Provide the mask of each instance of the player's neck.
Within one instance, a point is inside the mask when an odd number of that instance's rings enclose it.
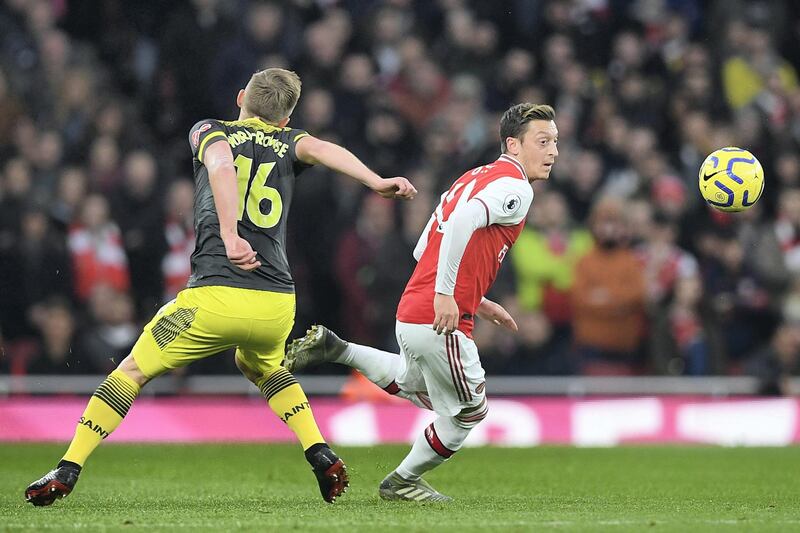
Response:
[[[242,109],[240,112],[238,119],[239,120],[258,119],[259,117],[250,113],[246,112]]]
[[[277,127],[277,124],[272,123],[267,121],[260,117],[252,114],[246,113],[243,109],[239,115],[238,120],[256,119],[268,125]]]

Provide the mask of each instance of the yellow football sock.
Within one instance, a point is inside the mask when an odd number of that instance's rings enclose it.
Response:
[[[63,459],[83,466],[88,457],[99,444],[104,439],[120,424],[140,390],[140,386],[120,370],[114,370],[95,391],[78,423],[73,439]]]
[[[325,442],[318,428],[305,393],[292,374],[284,368],[280,367],[272,373],[262,378],[256,383],[273,411],[297,436],[304,450],[306,450],[314,444]]]

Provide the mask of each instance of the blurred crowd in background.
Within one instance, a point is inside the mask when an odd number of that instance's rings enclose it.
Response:
[[[16,374],[108,372],[127,354],[145,322],[184,286],[194,245],[189,127],[202,118],[235,119],[235,96],[256,69],[278,66],[297,71],[304,89],[290,125],[345,145],[383,176],[407,175],[421,192],[413,202],[391,203],[324,169],[314,167],[300,176],[290,216],[289,255],[299,294],[295,336],[320,321],[350,340],[394,350],[394,309],[414,264],[411,251],[441,193],[465,171],[499,156],[498,117],[512,104],[524,101],[552,104],[556,110],[561,154],[548,182],[539,182],[526,228],[509,255],[490,296],[505,305],[520,325],[516,336],[481,321],[473,334],[489,374],[760,375],[780,393],[781,379],[797,371],[800,340],[800,7],[793,1],[695,0],[510,0],[502,2],[455,0],[338,0],[237,1],[6,0],[0,11],[0,370]],[[750,211],[730,216],[709,210],[701,201],[696,184],[699,165],[710,151],[731,145],[747,148],[759,158],[767,175],[764,196]],[[236,372],[231,357],[215,357],[195,365],[188,372]]]

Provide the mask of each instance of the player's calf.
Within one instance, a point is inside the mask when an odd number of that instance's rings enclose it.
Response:
[[[57,468],[52,470],[39,479],[30,484],[25,491],[25,496],[26,500],[36,506],[49,506],[57,500],[67,496],[73,489],[78,480],[81,469],[77,464],[62,461]]]

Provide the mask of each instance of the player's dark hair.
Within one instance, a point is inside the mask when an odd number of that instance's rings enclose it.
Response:
[[[301,90],[301,82],[299,77],[295,72],[279,68],[270,68],[254,73],[245,90],[245,98],[243,103],[247,111],[271,123],[277,123],[290,116],[300,96]]]
[[[543,104],[521,103],[513,106],[504,113],[500,121],[501,152],[506,154],[507,150],[506,141],[507,137],[521,138],[528,123],[534,120],[540,120],[551,121],[555,120],[555,110],[549,105]]]

